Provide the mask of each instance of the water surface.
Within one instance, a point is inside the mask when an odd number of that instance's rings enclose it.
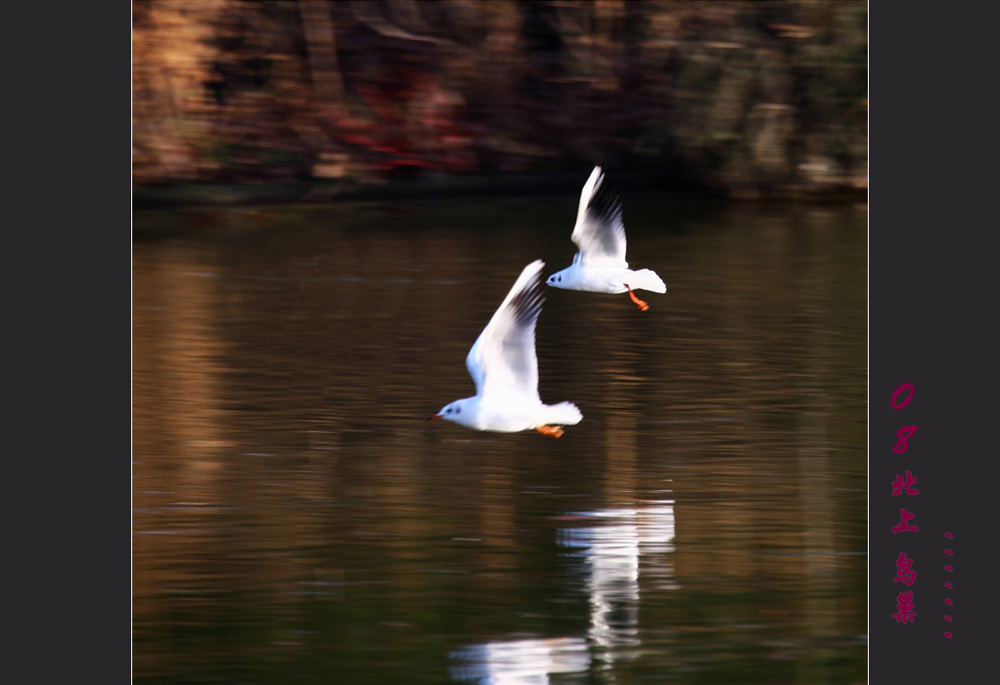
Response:
[[[546,402],[573,401],[585,416],[559,440],[541,435],[480,433],[428,418],[446,403],[474,392],[463,362],[469,348],[526,263],[543,257],[549,273],[570,263],[575,197],[136,213],[133,258],[133,676],[137,683],[858,683],[866,681],[866,213],[864,208],[687,204],[646,195],[624,198],[631,266],[654,268],[669,286],[667,295],[647,294],[651,310],[642,313],[624,296],[548,290],[537,333],[541,396]]]

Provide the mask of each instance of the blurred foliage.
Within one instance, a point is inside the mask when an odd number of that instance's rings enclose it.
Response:
[[[303,1],[141,0],[133,3],[133,176],[136,186],[182,181],[239,183],[341,178],[365,183],[415,173],[462,174],[577,169],[597,163],[631,168],[736,194],[863,188],[867,186],[867,2],[798,0],[777,2],[582,0]]]

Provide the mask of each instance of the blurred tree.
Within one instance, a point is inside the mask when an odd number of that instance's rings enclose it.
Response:
[[[867,3],[859,1],[535,0],[350,1],[318,0],[151,0],[133,3],[133,167],[135,184],[177,181],[259,182],[291,178],[337,177],[366,182],[401,173],[463,173],[571,169],[602,162],[741,194],[864,187],[867,182]]]

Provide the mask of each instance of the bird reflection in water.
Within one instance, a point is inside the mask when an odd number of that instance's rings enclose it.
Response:
[[[626,650],[639,644],[638,606],[640,589],[640,570],[649,571],[658,579],[657,589],[676,589],[669,557],[662,556],[674,549],[674,501],[657,500],[643,503],[633,508],[618,508],[575,513],[574,518],[593,521],[594,525],[567,527],[559,530],[559,545],[570,550],[569,554],[583,562],[580,566],[590,604],[589,626],[586,636],[487,642],[456,650],[451,655],[459,664],[452,668],[452,676],[459,680],[484,684],[515,683],[548,683],[551,674],[582,672],[591,669],[591,654],[600,670],[610,669],[617,658]]]
[[[452,676],[461,681],[479,683],[483,685],[548,684],[550,674],[576,673],[588,671],[590,660],[587,642],[581,638],[573,637],[530,639],[482,643],[456,650],[451,656],[461,663],[451,668]]]
[[[673,500],[661,500],[644,503],[634,508],[619,508],[584,512],[577,515],[594,519],[596,525],[560,529],[560,545],[572,549],[571,554],[582,558],[590,607],[590,624],[587,637],[592,648],[605,668],[609,668],[622,650],[639,644],[638,608],[640,588],[640,563],[645,559],[642,568],[655,568],[660,579],[667,578],[667,585],[659,585],[658,590],[675,586],[672,580],[673,570],[663,553],[672,552],[675,532]]]

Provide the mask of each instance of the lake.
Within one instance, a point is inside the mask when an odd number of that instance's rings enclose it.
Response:
[[[664,295],[639,291],[651,308],[643,313],[626,296],[548,289],[536,336],[542,401],[576,403],[585,417],[557,440],[536,432],[484,433],[428,418],[450,401],[475,393],[464,356],[525,265],[541,257],[549,274],[570,264],[575,249],[569,239],[579,196],[544,197],[405,201],[134,212],[133,258],[133,674],[135,683],[861,683],[867,680],[867,215],[866,206],[697,202],[646,194],[623,197],[631,267],[655,269],[670,288]]]

